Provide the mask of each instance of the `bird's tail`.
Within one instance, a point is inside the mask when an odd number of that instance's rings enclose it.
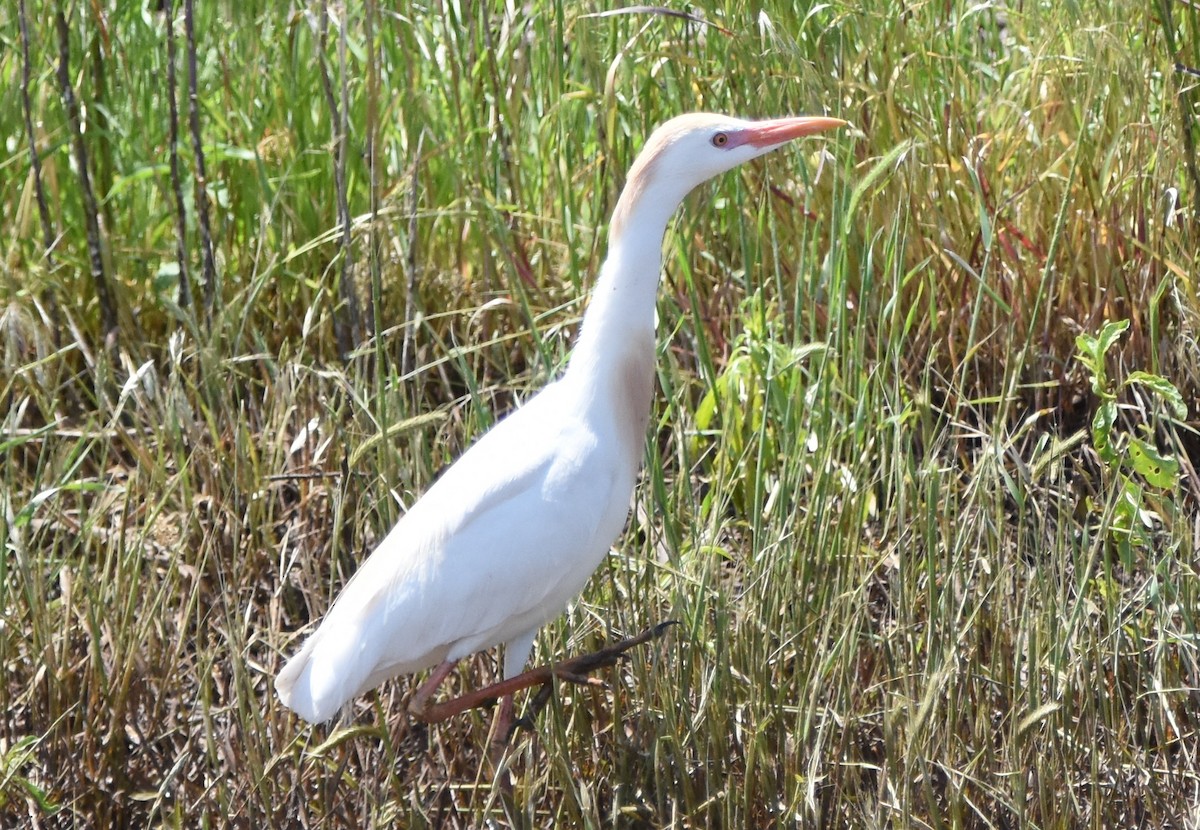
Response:
[[[314,654],[319,638],[319,631],[309,637],[299,652],[290,659],[275,678],[275,689],[281,701],[298,715],[310,723],[321,723],[333,717],[345,702],[327,683],[317,684],[320,688],[314,688],[313,676],[315,667]]]

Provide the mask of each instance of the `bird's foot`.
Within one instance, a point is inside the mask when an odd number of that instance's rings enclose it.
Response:
[[[586,674],[597,669],[615,665],[626,652],[637,646],[661,637],[670,626],[678,625],[678,621],[666,621],[644,631],[634,637],[630,637],[591,653],[578,656],[552,666],[554,675],[571,682],[590,685],[603,682],[585,678]]]
[[[586,676],[589,672],[614,665],[632,648],[661,637],[677,621],[667,621],[597,651],[576,657],[560,663],[541,666],[441,703],[432,703],[430,696],[454,665],[442,664],[418,690],[408,707],[413,716],[425,722],[438,722],[471,709],[493,704],[496,700],[510,696],[519,691],[537,686],[542,687],[532,703],[534,718],[549,698],[550,682],[557,678],[582,685],[605,687],[604,681]],[[526,718],[521,718],[506,729],[506,740]]]
[[[513,682],[526,677],[530,680],[519,688],[528,688],[540,684],[541,688],[528,704],[524,715],[513,721],[506,737],[509,741],[519,728],[533,729],[537,718],[548,702],[553,691],[551,680],[556,678],[579,685],[589,686],[595,688],[608,688],[608,684],[598,678],[587,676],[586,672],[615,665],[626,652],[637,646],[659,638],[673,625],[678,625],[678,621],[666,621],[644,631],[638,635],[620,641],[595,652],[575,657],[561,663],[539,667],[512,678]]]
[[[582,685],[600,688],[607,688],[608,684],[598,678],[582,675],[572,672],[556,668],[553,675],[559,679],[564,680],[577,685]]]

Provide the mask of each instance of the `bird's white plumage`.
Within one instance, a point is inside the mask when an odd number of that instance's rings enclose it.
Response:
[[[667,222],[687,192],[704,180],[801,135],[842,124],[834,119],[788,119],[753,123],[716,115],[692,114],[675,118],[655,131],[634,164],[614,216],[610,246],[568,372],[495,427],[462,455],[406,514],[355,574],[319,627],[277,676],[275,686],[283,703],[314,723],[331,718],[346,701],[395,675],[418,671],[499,644],[506,644],[505,675],[521,670],[537,630],[578,594],[619,533],[627,517],[649,416],[654,370],[654,299],[661,266],[661,245]]]
[[[531,635],[579,592],[625,522],[635,471],[628,462],[603,451],[613,425],[588,419],[577,407],[579,394],[570,384],[559,381],[485,435],[461,457],[405,515],[353,577],[315,635],[279,676],[277,684],[282,700],[311,722],[331,718],[344,702],[396,674],[412,672],[492,646]],[[516,663],[518,669],[526,660],[528,644]]]

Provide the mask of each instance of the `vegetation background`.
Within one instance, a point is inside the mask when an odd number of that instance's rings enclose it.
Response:
[[[1194,827],[1200,824],[1200,535],[1197,202],[1200,198],[1200,7],[1192,0],[1141,2],[710,2],[621,13],[604,3],[201,3],[22,0],[0,6],[0,391],[0,711],[0,823],[5,826],[336,827]],[[425,729],[406,716],[407,678],[356,701],[347,721],[310,729],[277,703],[270,680],[382,533],[467,444],[561,370],[605,245],[606,219],[641,140],[668,116],[698,108],[754,116],[828,112],[856,128],[804,142],[710,184],[688,201],[669,236],[659,310],[659,396],[629,529],[579,601],[538,639],[536,659],[547,661],[672,618],[681,626],[607,675],[607,691],[560,688],[535,728],[510,745],[511,788],[496,786],[486,756],[487,711]],[[495,655],[478,656],[454,676],[459,689],[492,679]]]

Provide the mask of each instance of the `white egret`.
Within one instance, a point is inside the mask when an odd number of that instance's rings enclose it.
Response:
[[[327,721],[349,700],[393,677],[437,666],[409,704],[414,715],[430,720],[477,704],[480,693],[462,706],[430,706],[430,697],[459,659],[502,643],[506,679],[522,672],[538,630],[580,592],[625,525],[642,458],[654,384],[655,304],[666,225],[688,192],[708,179],[803,136],[845,125],[844,121],[822,116],[753,121],[699,112],[677,117],[655,129],[633,164],[612,217],[608,250],[566,372],[472,445],[406,513],[349,581],[320,625],[277,676],[274,686],[283,703],[309,722]],[[503,697],[494,739],[503,740],[512,712],[511,691],[496,685]]]

